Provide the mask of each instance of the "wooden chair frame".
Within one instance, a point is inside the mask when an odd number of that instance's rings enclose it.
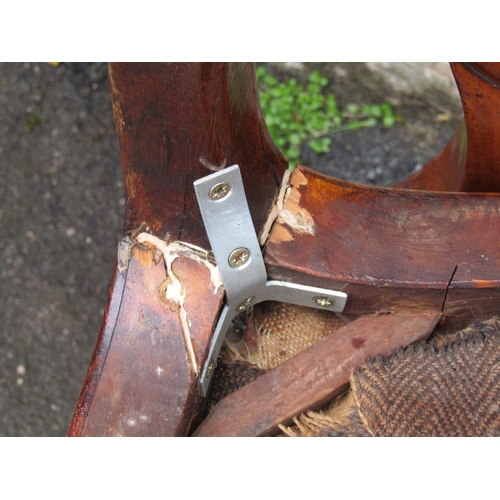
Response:
[[[500,294],[500,251],[497,244],[500,228],[500,63],[452,63],[464,110],[464,122],[446,148],[422,170],[393,188],[368,187],[326,177],[299,165],[288,178],[286,160],[273,143],[265,125],[259,103],[253,63],[113,64],[109,67],[114,111],[126,189],[125,240],[120,244],[108,302],[98,340],[69,431],[69,436],[116,435],[187,436],[203,403],[198,391],[198,378],[224,298],[223,286],[215,282],[215,265],[208,252],[210,248],[192,187],[195,180],[234,164],[240,165],[251,215],[261,239],[269,278],[340,290],[349,294],[344,314],[355,319],[333,340],[293,361],[283,369],[277,368],[223,400],[195,435],[271,435],[301,411],[319,407],[346,388],[351,367],[376,354],[389,354],[399,347],[428,336],[435,328],[456,328],[497,313]],[[312,363],[321,367],[323,376],[316,376],[309,392],[303,390]],[[290,388],[280,396],[268,394],[276,384]],[[298,376],[290,381],[291,368]]]

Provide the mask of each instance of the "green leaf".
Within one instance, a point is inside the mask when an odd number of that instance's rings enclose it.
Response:
[[[316,139],[308,141],[308,145],[311,149],[317,153],[325,153],[330,151],[331,138],[322,138],[320,139]]]
[[[289,160],[290,161],[298,161],[300,154],[300,148],[298,147],[289,147],[285,152],[285,154]]]
[[[326,101],[326,108],[327,112],[331,117],[340,115],[335,98],[332,94],[331,94],[327,96]]]
[[[393,126],[395,122],[395,118],[394,115],[385,115],[382,120],[385,127],[391,127]]]
[[[313,70],[310,75],[309,77],[309,81],[322,87],[324,87],[328,85],[328,80],[326,77],[322,77],[318,71],[317,70]]]
[[[387,114],[393,114],[393,110],[391,105],[387,102],[385,102],[380,105],[381,110],[384,115]]]
[[[348,103],[347,108],[348,113],[354,116],[356,116],[357,115],[359,110],[359,106],[355,104],[349,104]]]
[[[315,70],[308,75],[306,82],[292,78],[284,82],[280,82],[266,71],[265,67],[259,66],[256,70],[262,109],[268,129],[276,144],[288,158],[290,167],[300,162],[300,154],[304,141],[314,151],[319,154],[330,151],[331,140],[327,135],[348,129],[355,130],[360,128],[374,126],[381,121],[386,127],[392,126],[398,119],[394,114],[392,107],[389,103],[375,104],[349,104],[345,110],[339,109],[334,95],[325,93],[325,88],[328,84],[328,79]]]
[[[374,106],[370,106],[370,114],[375,117],[380,118],[382,115],[382,110],[381,106],[373,105]]]

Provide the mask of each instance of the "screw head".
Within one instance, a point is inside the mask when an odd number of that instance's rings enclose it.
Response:
[[[209,365],[207,369],[206,376],[206,377],[210,377],[215,367],[215,364],[213,360],[211,360]]]
[[[255,297],[253,296],[251,297],[249,297],[243,301],[238,305],[236,309],[238,312],[242,312],[246,310],[251,304],[253,301]]]
[[[240,267],[247,263],[249,259],[250,255],[249,249],[241,247],[232,251],[228,258],[229,265],[234,268]]]
[[[318,305],[322,307],[330,307],[335,304],[335,300],[331,298],[324,296],[315,296],[317,297],[313,297],[313,301]]]
[[[231,187],[229,183],[225,182],[222,182],[215,185],[210,189],[209,196],[212,200],[217,200],[221,199],[225,197],[229,194]]]

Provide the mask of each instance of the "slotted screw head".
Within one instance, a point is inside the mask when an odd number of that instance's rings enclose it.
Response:
[[[209,197],[213,200],[218,200],[223,198],[227,196],[231,188],[230,184],[226,182],[221,182],[212,187],[209,193]]]
[[[251,296],[253,297],[249,297],[243,301],[238,305],[236,309],[238,312],[242,312],[246,310],[251,304],[255,297]]]
[[[334,300],[328,297],[324,296],[317,296],[313,298],[313,301],[318,305],[324,307],[330,307],[335,304]]]
[[[232,251],[228,259],[229,265],[234,268],[235,267],[240,267],[247,263],[250,256],[250,252],[247,248],[241,247]]]

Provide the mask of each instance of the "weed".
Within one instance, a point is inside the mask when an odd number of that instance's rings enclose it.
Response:
[[[285,82],[280,82],[266,71],[263,66],[259,66],[256,71],[261,104],[267,125],[275,143],[287,157],[291,168],[302,161],[300,157],[304,141],[316,154],[330,152],[331,139],[327,136],[337,132],[374,126],[381,121],[385,127],[391,127],[395,122],[395,116],[391,105],[387,102],[377,105],[368,105],[349,104],[345,110],[339,109],[334,95],[324,92],[329,82],[327,78],[321,75],[315,70],[310,73],[305,87],[299,84],[294,77]]]
[[[26,122],[24,126],[24,130],[27,132],[32,132],[36,127],[40,125],[42,121],[39,115],[35,114],[36,113],[31,113],[28,117]]]

